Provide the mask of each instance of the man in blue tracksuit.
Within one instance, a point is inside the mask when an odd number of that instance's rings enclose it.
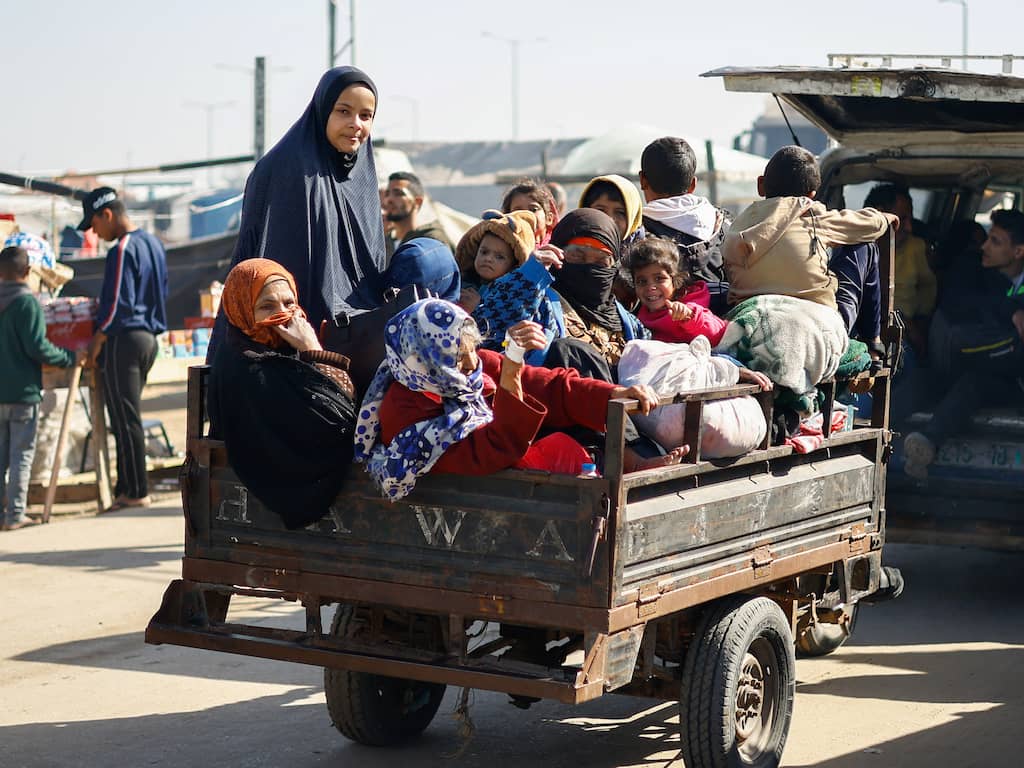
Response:
[[[145,440],[141,415],[141,392],[158,352],[157,335],[166,330],[167,269],[165,249],[157,238],[134,226],[114,188],[102,187],[91,192],[83,202],[83,219],[79,226],[82,231],[92,228],[101,239],[116,243],[108,253],[95,323],[95,331],[88,353],[89,363],[102,365],[104,376],[106,402],[117,451],[117,479],[113,509],[149,505],[145,457]]]

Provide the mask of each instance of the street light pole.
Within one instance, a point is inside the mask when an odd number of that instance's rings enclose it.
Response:
[[[419,136],[419,103],[418,99],[411,97],[394,94],[390,94],[388,97],[389,100],[395,100],[408,103],[411,109],[411,141],[417,141]]]
[[[968,4],[967,0],[939,0],[939,2],[945,2],[957,4],[961,5],[962,11],[962,68],[966,71],[968,67]]]
[[[267,123],[266,102],[266,80],[267,74],[290,72],[293,68],[286,66],[267,66],[265,57],[259,56],[254,58],[254,67],[249,67],[219,63],[215,66],[219,69],[237,72],[251,76],[253,81],[253,153],[257,161],[265,154],[265,140]]]
[[[513,132],[513,138],[518,141],[520,137],[520,127],[519,123],[520,105],[519,70],[519,51],[522,43],[535,43],[544,42],[545,38],[520,39],[504,37],[484,30],[482,36],[500,41],[509,45],[510,51],[510,63],[511,67],[510,76],[512,114]]]
[[[187,101],[183,105],[190,108],[204,109],[206,116],[206,141],[207,159],[213,159],[213,116],[216,110],[229,108],[235,105],[235,101],[231,100],[230,101],[210,102]]]
[[[349,17],[350,37],[339,51],[336,47],[336,10],[337,0],[327,0],[328,28],[328,69],[333,68],[338,57],[342,55],[346,50],[350,50],[350,62],[354,67],[356,64],[356,39],[355,0],[349,0]]]

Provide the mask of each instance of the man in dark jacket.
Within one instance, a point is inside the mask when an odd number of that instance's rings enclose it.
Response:
[[[83,202],[83,219],[79,226],[82,231],[92,228],[101,239],[116,243],[108,253],[95,324],[95,333],[89,348],[89,361],[102,364],[107,406],[117,450],[117,477],[113,509],[149,505],[145,457],[145,438],[142,426],[141,393],[158,351],[157,336],[166,330],[167,267],[165,249],[157,238],[133,225],[122,202],[112,188],[102,187],[92,191]]]
[[[4,531],[19,529],[34,522],[25,516],[29,478],[33,460],[38,419],[38,405],[41,400],[41,364],[69,367],[77,360],[73,352],[56,347],[46,339],[43,310],[27,285],[30,267],[28,251],[18,246],[10,246],[0,251],[0,369],[3,373],[0,377],[0,525]]]
[[[992,226],[982,249],[982,264],[985,269],[982,293],[958,296],[956,302],[940,308],[933,321],[929,341],[929,355],[936,372],[952,384],[934,409],[932,419],[923,430],[909,433],[904,440],[905,472],[923,480],[942,442],[965,427],[978,407],[1024,404],[1024,244],[1024,213],[1016,210],[997,210],[992,213]]]
[[[425,222],[420,220],[420,213],[425,200],[425,193],[423,185],[417,176],[410,172],[395,172],[390,175],[382,202],[387,228],[394,240],[396,248],[416,238],[430,238],[442,242],[454,253],[454,246],[436,219]]]

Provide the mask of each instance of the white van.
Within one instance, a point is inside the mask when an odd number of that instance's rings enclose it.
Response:
[[[869,189],[882,181],[908,186],[914,204],[915,234],[923,235],[932,248],[931,264],[942,289],[957,293],[943,247],[959,222],[977,221],[987,228],[992,209],[1024,207],[1024,77],[1013,74],[1024,56],[909,56],[832,54],[827,67],[721,68],[703,75],[722,78],[727,91],[772,93],[786,112],[802,114],[829,134],[833,146],[820,156],[822,184],[817,197],[831,208],[860,208]],[[979,545],[1015,549],[1024,548],[1024,520],[1019,513],[1021,490],[1024,486],[1024,390],[1015,406],[975,412],[968,429],[940,445],[926,480],[918,481],[903,474],[899,451],[890,466],[887,501],[889,536],[895,540]],[[901,430],[916,430],[930,419],[929,402],[919,399]],[[962,62],[977,72],[952,69],[951,64]]]

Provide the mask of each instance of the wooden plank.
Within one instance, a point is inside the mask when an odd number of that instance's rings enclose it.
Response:
[[[73,368],[69,384],[66,402],[63,411],[53,459],[50,478],[46,493],[42,517],[43,524],[49,522],[53,505],[55,499],[60,472],[64,457],[64,450],[70,425],[70,417],[79,393],[82,368],[81,364],[75,364]]]
[[[413,494],[395,503],[381,498],[361,467],[352,468],[347,486],[328,516],[303,530],[287,532],[278,516],[262,505],[227,468],[213,470],[208,499],[189,502],[207,519],[196,523],[198,536],[188,542],[187,550],[190,556],[222,558],[232,562],[267,565],[287,562],[300,569],[349,575],[395,583],[430,584],[443,589],[466,589],[471,584],[487,583],[500,594],[513,582],[520,594],[588,605],[609,605],[608,546],[600,546],[592,577],[584,572],[592,533],[592,522],[609,490],[607,481],[567,478],[571,483],[547,483],[543,477],[529,478],[532,473],[507,473],[507,477],[459,478],[456,485],[440,476],[422,479]],[[189,484],[199,484],[206,470],[197,466]],[[466,479],[469,490],[458,488]]]
[[[791,446],[783,445],[763,449],[758,449],[738,457],[725,459],[704,460],[694,465],[677,465],[631,473],[622,480],[626,491],[676,479],[700,476],[702,482],[714,482],[713,474],[721,470],[730,470],[760,463],[769,463],[797,455]],[[819,448],[807,456],[827,456],[829,449],[856,443],[874,444],[879,431],[869,428],[859,428],[846,432],[836,433],[824,440]]]
[[[112,502],[112,491],[110,479],[110,468],[107,444],[107,438],[103,372],[97,365],[89,368],[90,376],[90,412],[92,424],[91,441],[96,478],[96,498],[99,512],[108,509]]]
[[[627,572],[633,565],[682,553],[692,553],[692,561],[698,562],[710,556],[704,549],[753,535],[767,536],[775,543],[794,533],[786,528],[807,532],[809,520],[812,528],[835,525],[829,514],[841,510],[866,507],[867,513],[858,513],[860,517],[869,516],[875,489],[875,464],[866,457],[856,454],[795,467],[781,476],[765,473],[697,488],[672,495],[655,496],[642,502],[630,503],[627,509],[628,528],[621,555]]]

